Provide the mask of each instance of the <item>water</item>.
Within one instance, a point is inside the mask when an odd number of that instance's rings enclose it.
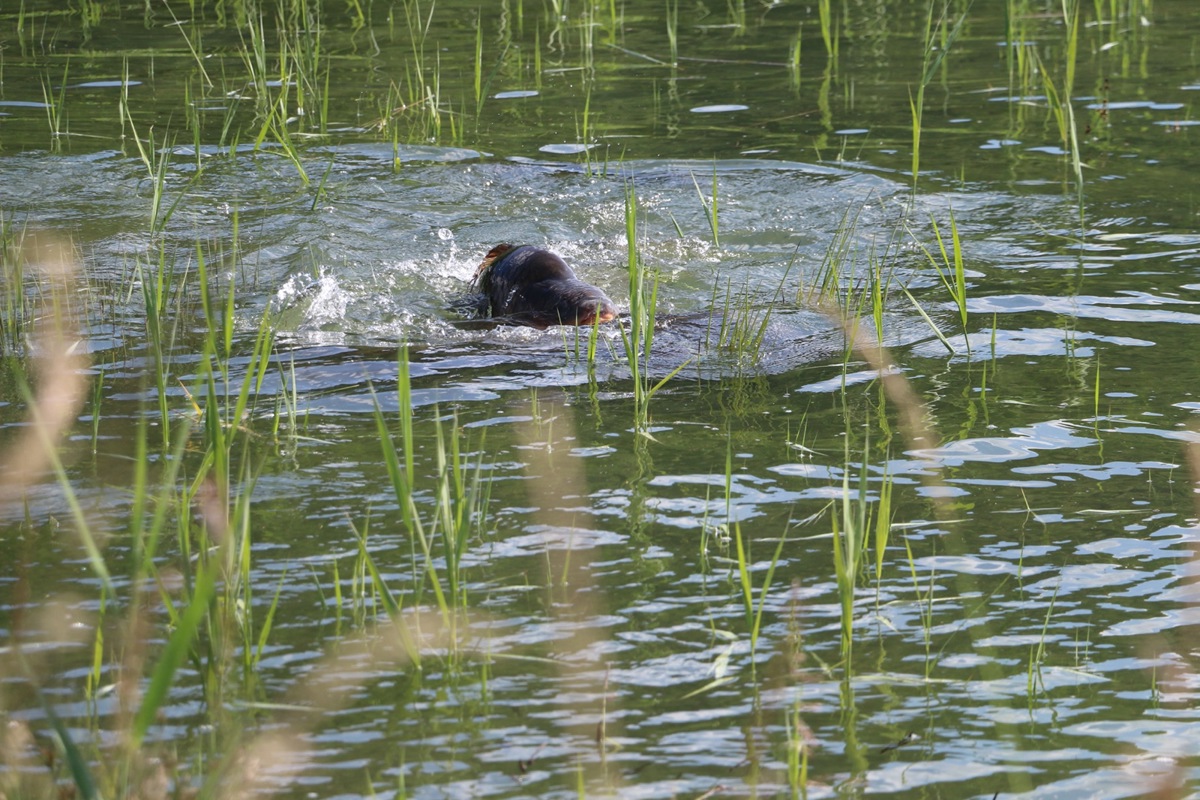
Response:
[[[280,598],[257,666],[229,668],[217,691],[191,658],[183,663],[146,747],[183,786],[235,764],[229,784],[302,797],[417,796],[616,796],[1140,797],[1162,782],[1178,798],[1197,794],[1195,510],[1185,447],[1194,443],[1197,208],[1190,111],[1200,78],[1191,2],[1163,1],[1100,21],[1086,8],[1074,96],[1086,169],[1081,202],[1042,80],[1010,69],[1002,9],[975,7],[927,90],[918,187],[913,193],[910,96],[920,75],[924,11],[899,2],[841,7],[839,58],[826,58],[815,5],[781,2],[736,14],[680,8],[674,67],[661,4],[564,6],[562,19],[530,4],[438,3],[420,53],[426,82],[440,75],[436,120],[410,98],[416,64],[403,6],[371,5],[359,29],[339,2],[320,11],[321,53],[320,80],[295,75],[307,112],[289,125],[298,142],[308,185],[280,146],[255,154],[255,90],[233,29],[206,11],[176,26],[164,10],[106,6],[98,22],[28,10],[7,37],[0,123],[0,206],[8,226],[69,234],[84,265],[88,373],[99,383],[66,447],[71,485],[98,531],[120,596],[127,596],[138,420],[149,419],[152,469],[164,464],[141,290],[163,263],[178,287],[165,387],[176,422],[203,406],[198,251],[219,304],[235,286],[230,387],[240,388],[263,319],[277,338],[239,453],[255,475],[235,482],[235,497],[250,492],[254,634]],[[96,624],[106,631],[103,685],[116,680],[126,607],[105,611],[61,488],[46,481],[3,513],[1,626],[23,645],[48,699],[81,741],[116,741],[122,723],[114,691],[85,702]],[[626,187],[637,195],[640,252],[661,278],[652,381],[682,367],[650,401],[650,436],[637,432],[629,367],[616,326],[600,331],[594,366],[585,364],[586,332],[464,326],[452,307],[486,250],[504,240],[550,247],[626,308]],[[487,488],[485,523],[461,555],[468,609],[453,641],[439,618],[418,542],[405,530],[376,429],[376,403],[398,437],[397,345],[410,346],[419,511],[432,526],[438,421]],[[874,264],[892,281],[883,309],[885,343],[937,432],[932,443],[907,439],[905,414],[830,318],[806,304],[832,251],[843,254],[842,288],[856,298]],[[846,659],[831,529],[847,484],[877,505],[891,482],[892,534],[879,566],[869,550],[853,597],[853,653]],[[419,673],[374,601],[355,605],[360,532],[384,579],[425,634]],[[1061,88],[1065,30],[1056,4],[1021,7],[1014,28]],[[48,743],[48,718],[9,648],[3,655],[2,708]],[[952,210],[968,270],[967,331],[928,257],[950,236]],[[758,351],[719,346],[709,316],[715,302],[764,332]],[[14,442],[26,410],[6,366],[0,397],[0,444]],[[155,179],[129,138],[152,134],[165,200],[154,227]],[[171,530],[158,555],[165,586],[188,564]],[[738,528],[748,550],[754,603],[748,620],[736,561]],[[155,664],[172,629],[152,602],[148,660]],[[789,780],[788,755],[808,741],[807,782]],[[474,91],[475,19],[482,25],[479,104]],[[181,483],[201,472],[199,450],[184,451]],[[64,119],[56,138],[46,107],[53,98]],[[715,176],[719,242],[708,223]],[[432,563],[446,575],[438,530]],[[787,66],[799,35],[799,69]]]

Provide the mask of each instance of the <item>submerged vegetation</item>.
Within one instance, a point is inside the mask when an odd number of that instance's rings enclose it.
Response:
[[[138,6],[88,0],[63,13],[29,0],[6,20],[0,158],[95,155],[133,174],[141,217],[78,226],[71,242],[16,196],[0,209],[0,528],[9,545],[0,655],[0,797],[240,797],[353,778],[336,792],[407,798],[419,786],[451,793],[618,795],[632,784],[655,796],[720,796],[725,790],[804,798],[890,785],[889,769],[959,757],[932,740],[970,725],[935,718],[974,701],[1006,710],[976,779],[920,777],[911,792],[1033,792],[1037,777],[1012,768],[1058,714],[1056,690],[1103,679],[1089,656],[1099,630],[1067,582],[1039,584],[1062,540],[1032,495],[1041,478],[1019,483],[1021,522],[1004,506],[1003,536],[979,535],[991,499],[968,488],[1003,480],[962,469],[974,453],[1100,445],[1118,420],[1094,344],[1121,338],[1060,325],[1070,365],[1061,397],[1009,382],[1003,409],[995,399],[1003,335],[1040,356],[1038,335],[999,325],[972,248],[988,248],[975,198],[950,186],[980,180],[950,112],[960,55],[1004,32],[993,65],[1006,94],[997,140],[1033,134],[1055,146],[1009,157],[1006,181],[1055,170],[1083,221],[1090,154],[1106,120],[1083,121],[1078,86],[1101,77],[1110,49],[1127,49],[1116,75],[1145,55],[1146,2],[1006,1],[1001,19],[964,0],[882,4],[878,17],[860,4],[535,2],[463,3],[288,0]],[[380,208],[349,182],[372,186],[398,210],[394,239],[444,241],[451,261],[496,233],[469,203],[482,195],[503,229],[588,240],[577,252],[598,261],[620,250],[624,314],[614,325],[549,334],[464,332],[421,307],[397,324],[381,309],[365,333],[315,325],[298,333],[281,309],[287,289],[314,306],[360,252],[328,244],[378,232],[354,226]],[[885,31],[906,42],[886,80],[894,109],[863,109],[854,70]],[[729,71],[724,93],[777,81],[789,105],[732,123],[748,106],[707,84],[708,72]],[[1017,404],[1074,409],[1005,440],[991,414],[1020,431]],[[154,58],[109,41],[136,14]],[[285,207],[305,242],[257,240]],[[1050,263],[1076,292],[1090,266],[1073,252]],[[1187,675],[1152,672],[1144,679],[1156,704]],[[401,292],[374,266],[359,299]],[[583,215],[564,197],[575,190],[600,199]],[[1064,755],[1059,781],[1096,765]],[[444,197],[413,191],[439,168]],[[1056,220],[1055,242],[1090,236]],[[1013,721],[1014,675],[1029,719]],[[744,225],[751,204],[765,203],[759,230]],[[1157,470],[1134,456],[1112,472]],[[1075,637],[1070,659],[1055,648],[1069,628]],[[844,128],[845,117],[863,118],[869,137]],[[447,277],[418,263],[422,282]]]

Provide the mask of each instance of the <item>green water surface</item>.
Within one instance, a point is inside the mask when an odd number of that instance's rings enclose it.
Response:
[[[80,263],[70,289],[88,394],[61,448],[67,483],[99,540],[114,589],[105,591],[61,482],[48,475],[0,506],[0,714],[53,751],[51,708],[103,777],[168,642],[206,542],[203,484],[218,410],[251,379],[248,413],[229,424],[228,509],[247,536],[249,588],[236,591],[232,556],[213,601],[235,628],[200,631],[134,761],[163,782],[121,792],[129,796],[438,797],[1130,797],[1200,793],[1194,484],[1185,449],[1197,443],[1200,170],[1194,103],[1200,96],[1200,14],[1193,0],[1080,2],[1075,45],[1060,2],[831,2],[825,40],[820,2],[545,0],[406,2],[28,2],[0,7],[0,210],[5,248],[0,447],[17,442],[29,412],[21,379],[38,382],[36,318],[46,317],[47,279],[22,263],[18,245],[38,232],[70,240]],[[488,248],[506,240],[552,248],[628,309],[629,197],[637,199],[637,252],[658,279],[659,326],[643,373],[662,385],[641,420],[619,325],[602,327],[589,363],[588,332],[466,326],[452,307]],[[812,299],[825,280],[866,331],[872,330],[871,275],[886,275],[881,337],[920,405],[907,407]],[[404,460],[398,347],[410,360],[415,514],[432,547],[428,559],[390,478],[375,409]],[[132,514],[149,520],[160,501],[138,502],[139,463],[178,490],[144,590]],[[37,752],[6,743],[0,791],[32,797],[52,772]],[[838,583],[835,547],[863,511],[871,525],[853,586]],[[932,261],[953,260],[952,230],[964,257],[967,327]],[[446,503],[467,520],[461,555],[446,552]],[[260,330],[272,333],[269,367],[257,378],[253,353]],[[394,623],[362,552],[403,609]],[[159,338],[146,297],[165,286]],[[454,612],[440,613],[435,586],[460,599]],[[915,181],[913,108],[923,98]],[[892,526],[881,548],[875,519],[885,506]],[[914,416],[933,440],[914,440]]]

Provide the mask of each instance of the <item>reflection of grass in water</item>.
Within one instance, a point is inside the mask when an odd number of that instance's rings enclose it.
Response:
[[[1005,0],[1005,50],[1008,73],[1008,89],[1010,101],[1007,105],[1010,117],[1014,114],[1024,114],[1028,106],[1015,100],[1033,94],[1036,83],[1036,54],[1029,46],[1031,42],[1029,27],[1032,14],[1028,6],[1028,0]],[[1015,138],[1020,128],[1016,123],[1010,131],[1010,135]]]
[[[745,32],[747,17],[746,4],[745,0],[726,0],[727,10],[729,20],[735,31],[735,35],[739,35]]]
[[[789,82],[796,93],[798,93],[801,87],[802,39],[802,25],[793,36],[787,59]]]

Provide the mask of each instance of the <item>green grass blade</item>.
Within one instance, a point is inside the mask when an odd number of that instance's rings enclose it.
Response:
[[[102,796],[98,789],[87,760],[75,743],[68,730],[51,705],[40,690],[36,693],[45,714],[55,731],[63,748],[66,760],[76,789],[84,800],[100,800]],[[29,672],[28,666],[25,672]]]
[[[917,300],[906,287],[902,286],[901,289],[909,299],[918,313],[926,322],[936,337],[946,348],[950,354],[955,354],[954,348],[929,315],[921,306]]]
[[[266,616],[264,620],[257,640],[254,661],[258,662],[262,656],[271,631],[273,626],[273,622],[278,606],[281,594],[287,575],[286,569],[281,576]]]
[[[157,719],[177,669],[188,655],[202,623],[206,617],[215,593],[217,568],[213,566],[199,568],[190,602],[178,619],[178,623],[171,635],[155,667],[131,727],[130,736],[132,748],[136,750],[141,744],[150,727]]]
[[[32,426],[36,432],[65,499],[76,527],[77,533],[86,552],[93,571],[101,581],[106,595],[111,596],[115,594],[111,577],[97,541],[92,532],[91,527],[58,452],[57,444],[50,439],[44,425],[36,419],[37,415],[38,402],[30,388],[23,378],[19,377],[19,390],[28,408],[34,410],[35,417]]]

